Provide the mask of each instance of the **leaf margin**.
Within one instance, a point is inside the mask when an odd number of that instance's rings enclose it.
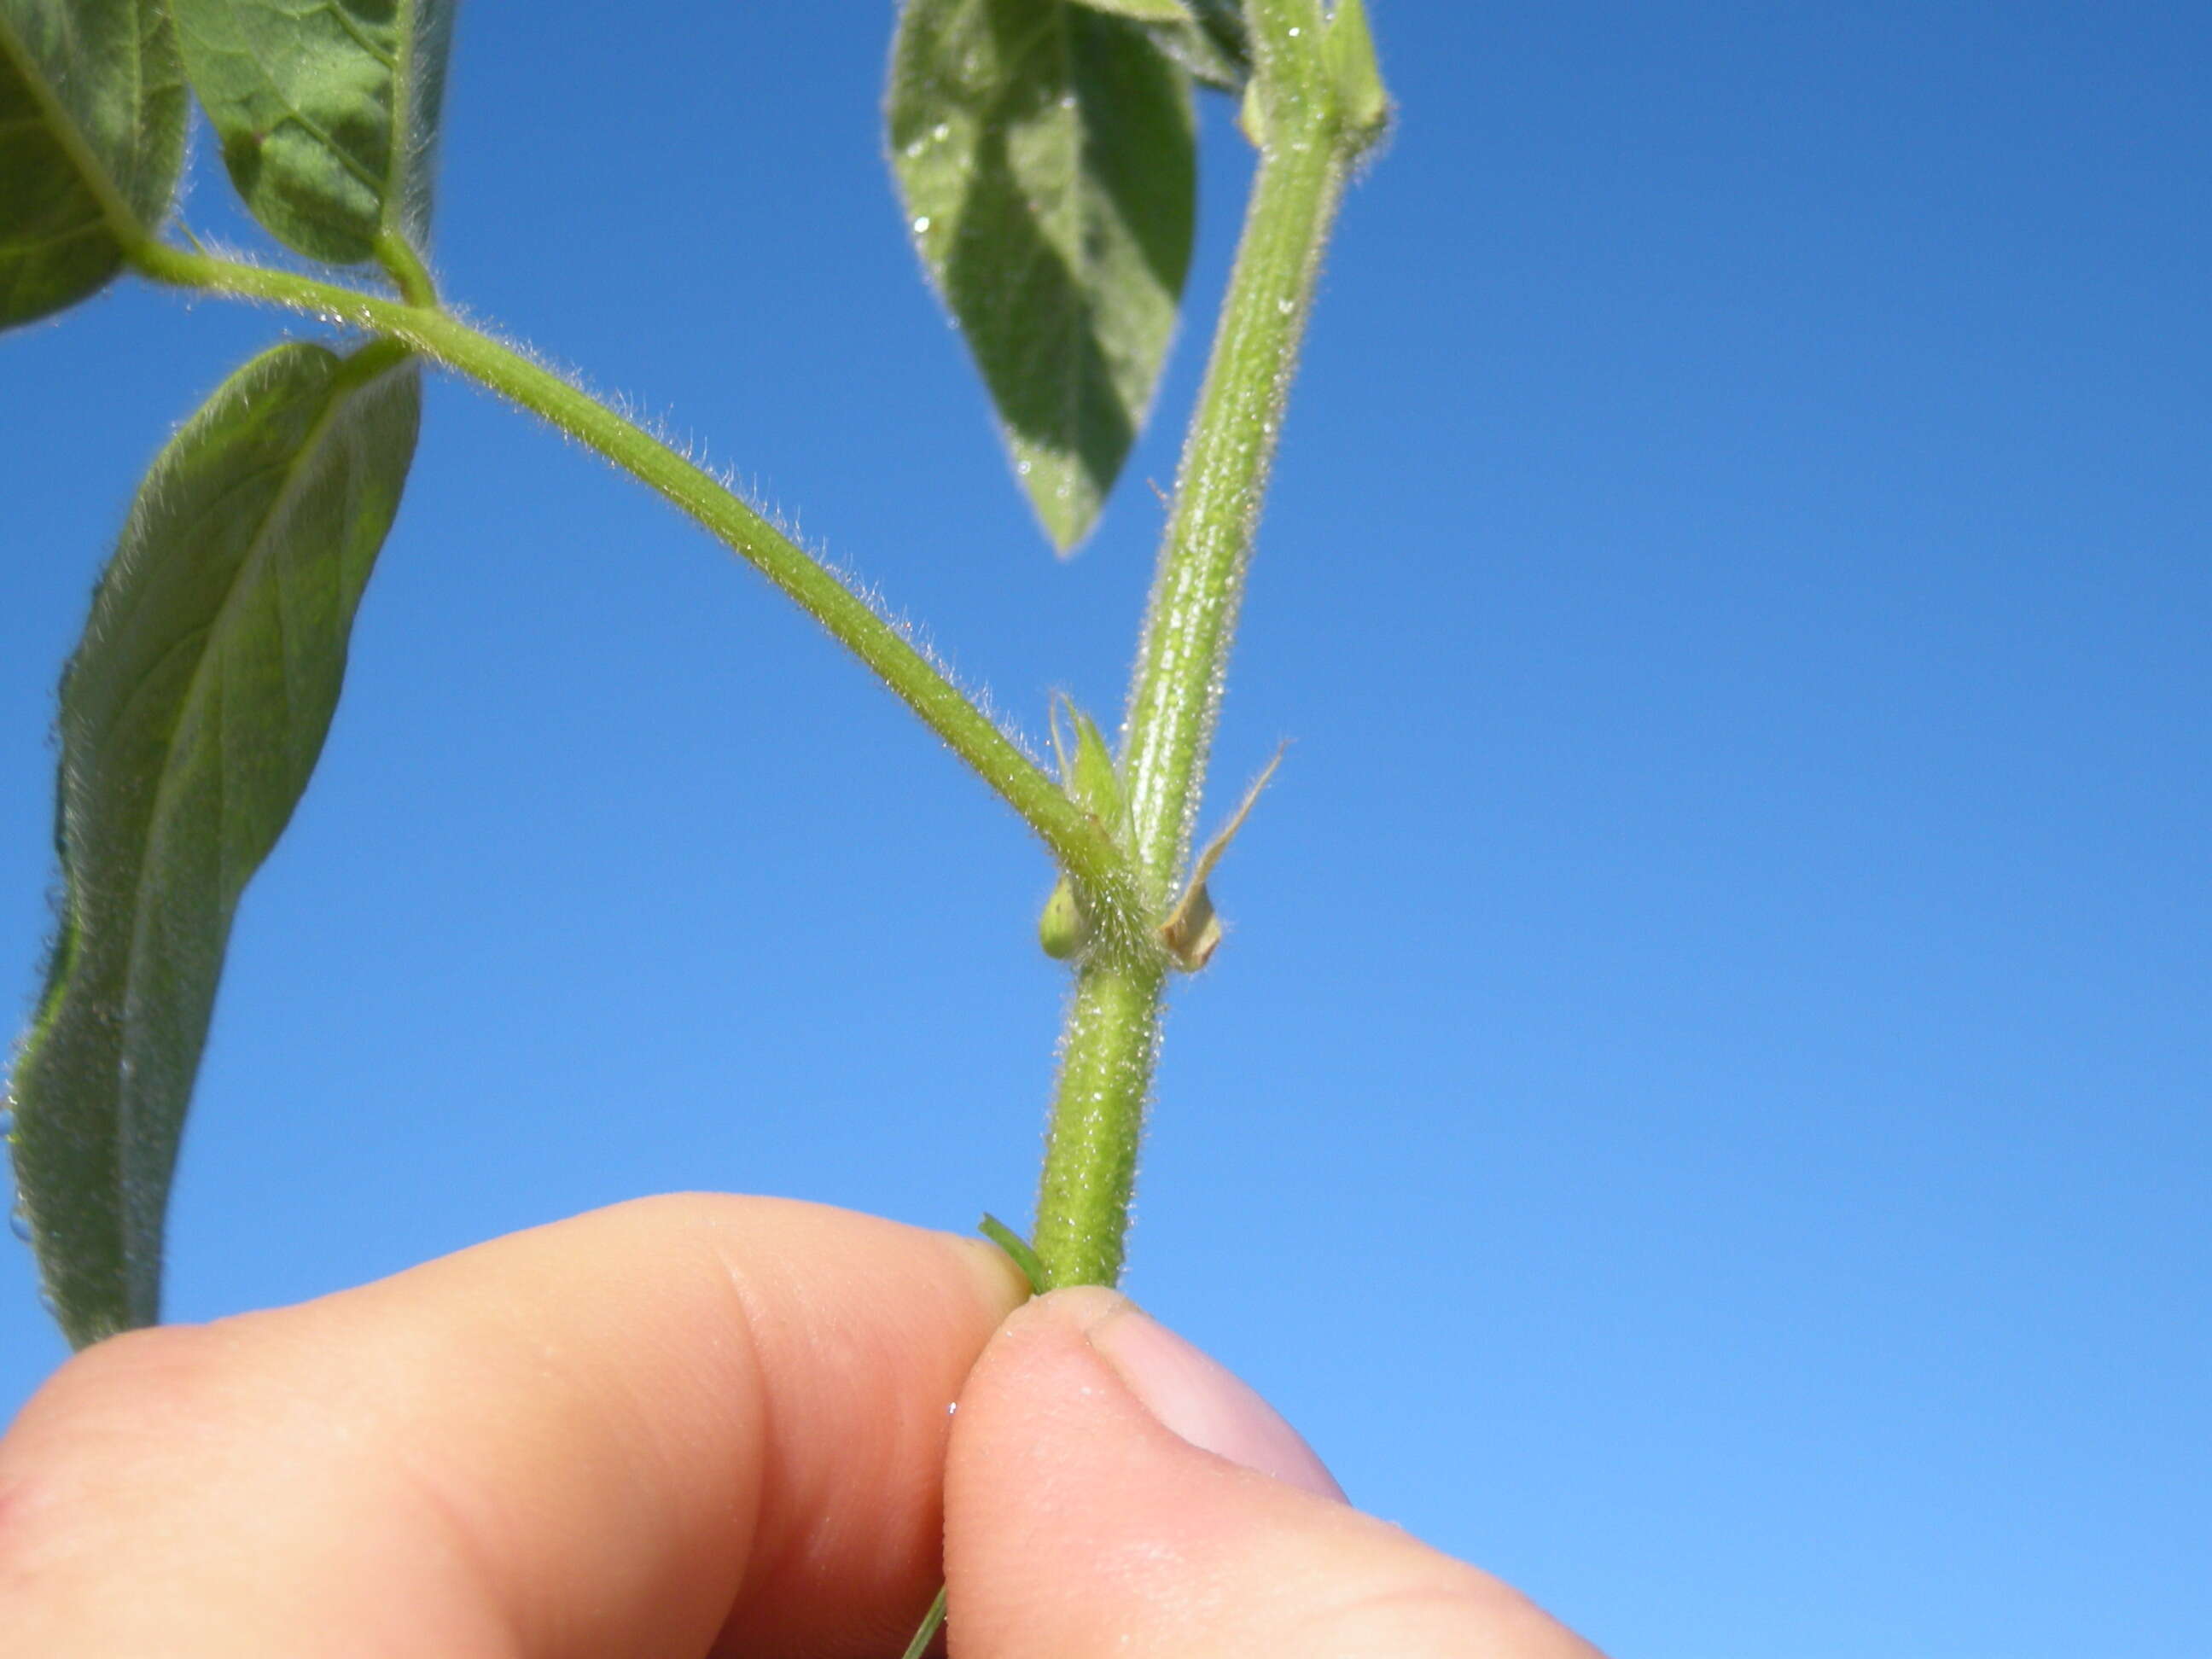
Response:
[[[305,100],[326,90],[297,74],[288,78],[270,70],[248,46],[256,29],[285,27],[289,19],[271,0],[167,0],[175,15],[184,69],[215,131],[227,175],[254,219],[284,246],[309,258],[343,266],[384,258],[385,239],[396,237],[417,260],[428,251],[433,170],[455,11],[454,0],[396,0],[392,9],[390,59],[376,51],[363,23],[337,30],[354,47],[354,67],[363,60],[383,66],[385,81],[375,96],[351,99],[343,130],[366,120],[356,140],[381,151],[381,167],[365,161],[338,139],[339,123],[311,117]],[[354,175],[369,199],[364,207],[318,200],[296,142],[271,158],[266,147],[289,125],[305,130],[307,149]],[[256,74],[242,77],[225,72],[223,63],[247,59]],[[346,0],[328,0],[323,9],[343,20]]]
[[[173,21],[162,0],[72,0],[57,15],[50,0],[0,0],[0,93],[15,92],[37,123],[32,130],[51,151],[49,177],[63,173],[94,210],[69,234],[89,228],[103,233],[106,245],[58,283],[49,278],[42,295],[26,301],[19,296],[27,272],[37,270],[35,248],[10,248],[8,240],[31,228],[21,198],[0,198],[0,210],[15,210],[15,222],[0,228],[0,331],[55,314],[97,294],[123,270],[134,246],[151,239],[172,208],[185,160],[188,106]],[[69,74],[56,76],[54,35],[109,34],[125,22],[136,52],[126,67],[108,53],[90,72],[82,64],[63,64]],[[127,67],[131,120],[121,136],[89,131],[86,112],[112,99]],[[22,191],[28,181],[19,171],[12,184]]]
[[[29,1224],[46,1303],[75,1347],[157,1319],[166,1199],[238,899],[280,836],[311,776],[338,698],[355,611],[398,507],[420,422],[420,371],[410,354],[392,343],[376,341],[343,357],[316,343],[290,341],[259,354],[228,376],[155,459],[96,592],[85,639],[64,671],[55,839],[64,877],[60,926],[31,1027],[18,1045],[6,1088],[19,1206]],[[351,443],[381,474],[367,481],[341,477],[352,512],[321,557],[358,562],[357,574],[338,571],[335,653],[326,664],[327,694],[306,718],[307,737],[290,757],[297,766],[232,882],[218,848],[218,891],[200,900],[208,929],[204,984],[186,988],[198,1000],[181,1035],[168,1030],[132,1046],[131,1016],[145,973],[158,981],[174,962],[125,960],[120,976],[94,910],[118,908],[112,896],[86,896],[111,884],[110,872],[92,873],[83,844],[112,830],[72,834],[104,793],[145,789],[96,776],[108,756],[82,752],[83,699],[71,696],[79,675],[100,672],[100,652],[128,650],[124,635],[148,581],[145,537],[167,530],[171,495],[190,494],[185,467],[240,441],[236,422],[270,419],[270,387],[298,366],[317,371],[320,400],[227,581],[212,623],[187,632],[210,639],[160,742],[161,773],[143,810],[141,847],[127,910],[134,953],[146,927],[169,924],[173,896],[148,868],[175,825],[161,819],[163,799],[194,757],[177,757],[209,661],[226,673],[218,633],[249,583],[281,568],[286,550],[260,546],[270,524],[298,509],[338,443]],[[154,1077],[151,1129],[132,1124],[132,1089],[142,1062],[161,1060],[166,1044],[172,1077]],[[88,1158],[113,1174],[112,1192],[64,1191]],[[372,443],[361,425],[383,415],[398,447]],[[100,1091],[76,1088],[87,1050]],[[216,469],[216,495],[244,486]],[[293,711],[289,661],[283,665],[285,708]],[[141,682],[121,700],[125,708],[146,690]]]

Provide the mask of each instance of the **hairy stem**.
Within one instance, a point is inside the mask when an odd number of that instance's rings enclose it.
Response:
[[[1095,957],[1079,969],[1064,1036],[1056,1096],[1049,1126],[1033,1243],[1049,1288],[1074,1284],[1115,1285],[1121,1270],[1144,1108],[1157,1058],[1159,1012],[1167,964],[1164,955],[1118,961]]]
[[[1061,865],[1103,898],[1102,915],[1135,915],[1134,885],[1122,854],[1094,822],[891,623],[713,476],[535,361],[432,306],[397,301],[282,271],[213,258],[156,242],[141,242],[132,252],[137,269],[154,280],[190,289],[274,304],[366,330],[401,343],[532,413],[653,489],[750,563],[872,670],[1036,832]],[[426,292],[428,280],[409,255],[392,273],[403,288]]]
[[[1256,0],[1250,10],[1266,121],[1262,155],[1206,375],[1181,464],[1175,507],[1163,544],[1125,726],[1124,773],[1146,913],[1157,920],[1170,903],[1188,849],[1260,508],[1320,263],[1354,147],[1340,127],[1321,57],[1320,7],[1311,0]],[[1156,1060],[1167,963],[1150,936],[1136,945],[1097,948],[1079,966],[1063,1043],[1033,1242],[1052,1284],[1115,1283],[1121,1267],[1138,1149]]]
[[[374,248],[376,260],[398,289],[404,301],[413,307],[437,307],[439,301],[436,288],[429,272],[404,237],[388,228],[377,237]]]
[[[1147,893],[1164,902],[1184,860],[1200,797],[1255,532],[1324,240],[1341,187],[1343,167],[1324,144],[1280,148],[1264,161],[1255,189],[1237,275],[1183,460],[1176,499],[1157,574],[1127,717],[1125,764],[1136,853]]]

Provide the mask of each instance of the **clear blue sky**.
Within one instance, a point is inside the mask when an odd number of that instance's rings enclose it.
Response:
[[[2185,4],[1372,3],[1402,126],[1345,214],[1292,410],[1223,726],[1212,818],[1283,738],[1285,767],[1216,886],[1233,934],[1172,1015],[1130,1286],[1274,1395],[1364,1503],[1522,1583],[1624,1658],[2201,1659],[2212,1647],[2212,12]],[[1018,824],[765,586],[629,484],[458,384],[434,386],[407,502],[363,610],[347,694],[313,792],[243,907],[173,1214],[171,1312],[198,1319],[347,1285],[508,1228],[653,1190],[703,1185],[807,1196],[952,1228],[1027,1211],[1062,981],[1030,941],[1051,872]],[[668,421],[906,613],[1034,739],[1053,690],[1117,708],[1174,456],[1249,161],[1213,118],[1191,316],[1151,432],[1097,539],[1060,567],[1013,489],[964,355],[918,277],[881,165],[878,111],[890,7],[747,5],[470,0],[451,87],[438,265],[451,295]],[[27,1010],[47,915],[51,689],[136,476],[172,423],[284,319],[129,289],[0,343],[0,951]],[[0,1256],[0,1413],[59,1360],[20,1251]],[[204,173],[189,216],[243,240],[220,178]]]

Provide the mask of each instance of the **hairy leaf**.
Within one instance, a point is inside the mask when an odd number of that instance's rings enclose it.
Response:
[[[417,431],[419,374],[397,347],[376,343],[344,360],[314,344],[288,343],[239,369],[165,448],[143,483],[61,688],[58,839],[65,884],[62,927],[35,1020],[12,1076],[15,1167],[46,1287],[67,1335],[78,1346],[157,1318],[162,1230],[170,1179],[237,898],[287,823],[317,759],[338,695],[354,611],[398,504]]]
[[[176,14],[186,70],[217,132],[229,176],[258,221],[282,242],[313,258],[341,264],[369,258],[381,234],[395,230],[418,252],[426,248],[432,172],[452,21],[452,0],[170,0]]]
[[[151,235],[167,214],[182,161],[186,108],[173,36],[162,0],[0,0],[0,328],[47,315],[96,292],[121,268],[130,242]]]
[[[962,330],[992,397],[1018,471],[1054,545],[1066,552],[1089,531],[1147,412],[1173,329],[1190,253],[1194,218],[1195,148],[1189,79],[1138,23],[1069,0],[908,0],[895,42],[888,111],[892,159],[912,231],[928,273]]]

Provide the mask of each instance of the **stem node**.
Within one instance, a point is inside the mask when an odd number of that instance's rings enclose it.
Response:
[[[1321,258],[1352,156],[1364,140],[1336,116],[1336,98],[1322,55],[1319,0],[1251,0],[1249,10],[1258,65],[1252,97],[1262,154],[1223,313],[1182,459],[1173,511],[1161,551],[1127,719],[1121,779],[1137,879],[1152,915],[1168,908],[1196,814],[1256,524]],[[1038,1206],[1035,1247],[1053,1284],[1115,1284],[1123,1261],[1130,1195],[1157,1054],[1167,964],[1200,967],[1220,935],[1204,889],[1219,841],[1192,872],[1182,902],[1142,950],[1094,951],[1082,960],[1066,1028]]]

